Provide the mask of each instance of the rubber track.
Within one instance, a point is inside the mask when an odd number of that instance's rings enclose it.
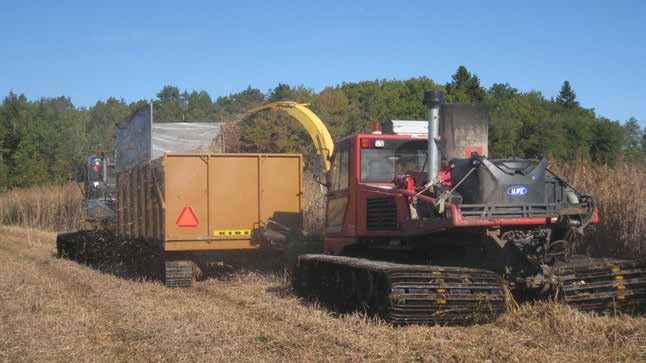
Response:
[[[165,286],[169,287],[188,288],[192,286],[193,276],[193,263],[190,261],[165,261],[164,268],[164,282]]]
[[[646,260],[636,261],[601,258],[597,259],[583,258],[556,267],[554,271],[558,281],[561,295],[565,303],[582,310],[614,313],[618,312],[627,313],[646,313]]]
[[[299,257],[296,289],[303,295],[317,297],[323,302],[343,310],[358,310],[363,309],[378,315],[395,324],[468,324],[490,321],[506,310],[504,287],[501,277],[492,271],[476,269],[436,266],[402,264],[339,256],[321,255],[304,255]]]

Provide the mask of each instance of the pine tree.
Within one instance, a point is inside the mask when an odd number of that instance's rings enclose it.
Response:
[[[186,120],[190,122],[208,121],[214,117],[214,109],[212,100],[210,96],[206,91],[202,91],[198,92],[194,90],[188,95],[186,99],[187,107],[187,111]]]
[[[452,102],[479,102],[483,101],[486,92],[480,84],[480,81],[477,75],[470,73],[465,66],[459,66],[454,75],[452,75],[452,82],[446,84],[447,96],[447,101]]]
[[[560,90],[559,95],[556,99],[556,102],[566,108],[574,108],[579,106],[579,104],[576,100],[576,94],[572,88],[569,81],[565,80]]]
[[[596,160],[613,164],[619,154],[620,154],[623,142],[625,139],[625,134],[619,122],[610,120],[604,117],[600,117],[595,124],[593,130],[593,140],[590,152],[591,156]]]
[[[646,155],[646,150],[643,149],[644,143],[644,138],[646,134],[642,129],[637,119],[632,117],[622,126],[624,133],[624,138],[623,149],[626,157],[630,159],[643,159]]]
[[[178,87],[170,85],[166,85],[157,95],[158,99],[154,102],[155,110],[154,122],[181,122],[185,117],[185,98],[183,98]]]

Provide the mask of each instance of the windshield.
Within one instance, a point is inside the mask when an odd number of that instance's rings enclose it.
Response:
[[[427,145],[426,140],[365,139],[362,139],[361,147],[361,182],[393,182],[395,175],[402,175],[409,171],[423,171],[426,167]]]

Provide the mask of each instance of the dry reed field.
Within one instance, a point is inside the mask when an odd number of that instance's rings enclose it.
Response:
[[[599,317],[575,311],[563,306],[547,303],[525,305],[489,324],[466,327],[446,327],[424,326],[394,327],[358,314],[338,316],[309,302],[301,301],[291,293],[284,275],[238,271],[223,279],[208,279],[187,290],[166,288],[156,281],[133,281],[55,257],[54,233],[33,230],[29,239],[24,228],[2,227],[0,235],[0,361],[364,361],[484,361],[541,362],[568,361],[646,361],[646,317]]]
[[[64,185],[47,185],[9,191],[0,195],[0,225],[9,225],[29,227],[53,231],[69,231],[78,229],[84,224],[83,195],[79,185],[72,183]]]
[[[568,163],[563,162],[554,166],[554,172],[565,177],[578,191],[593,195],[601,217],[601,223],[592,227],[586,234],[580,251],[595,256],[624,256],[633,257],[637,255],[646,256],[646,167],[626,162],[619,162],[612,168],[604,164],[598,164],[584,158],[580,158],[572,162]]]

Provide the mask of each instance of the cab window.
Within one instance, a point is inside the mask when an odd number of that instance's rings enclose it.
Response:
[[[337,152],[332,165],[330,176],[330,184],[329,191],[334,191],[345,190],[348,188],[349,180],[349,152],[347,149]]]
[[[427,144],[426,140],[379,139],[368,139],[366,138],[361,140],[361,155],[360,159],[361,177],[361,182],[391,183],[396,175],[401,175],[411,171],[422,171],[426,168],[427,148]]]

